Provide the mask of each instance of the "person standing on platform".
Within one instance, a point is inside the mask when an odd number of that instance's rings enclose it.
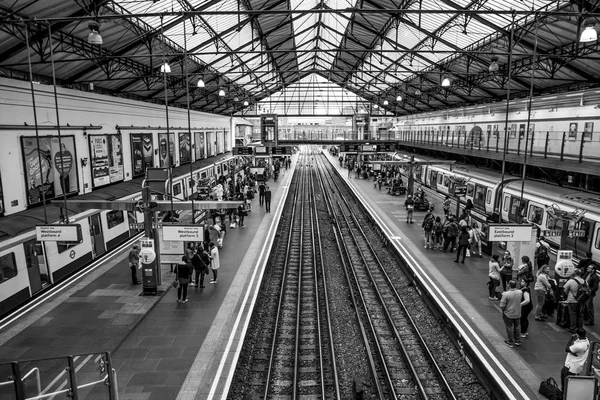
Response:
[[[490,279],[488,283],[489,295],[489,300],[499,300],[496,296],[496,287],[500,285],[500,278],[499,256],[496,254],[494,254],[489,262],[489,270],[488,275]]]
[[[188,286],[192,273],[193,267],[186,255],[184,256],[182,258],[183,263],[176,266],[175,272],[179,285],[177,289],[177,303],[188,303],[187,294]]]
[[[504,342],[510,347],[514,347],[514,345],[521,346],[520,324],[521,312],[522,292],[517,287],[515,280],[509,280],[509,290],[503,293],[500,303],[500,307],[502,311],[503,321],[505,325],[507,334],[507,340]]]
[[[570,279],[565,284],[563,288],[565,295],[567,296],[566,301],[569,309],[570,325],[569,329],[565,329],[569,332],[573,334],[577,331],[575,330],[583,327],[582,305],[575,297],[578,293],[580,286],[585,284],[584,280],[581,276],[581,272],[579,269],[575,269]]]
[[[597,274],[595,265],[591,263],[587,266],[587,271],[584,277],[585,280],[590,289],[590,297],[585,303],[583,307],[583,321],[584,325],[589,326],[594,325],[595,320],[594,317],[594,306],[593,302],[599,287],[600,279]],[[591,259],[591,253],[589,258]]]
[[[462,259],[461,263],[464,264],[465,259],[468,248],[470,244],[470,235],[468,231],[467,226],[462,226],[458,239],[458,246],[456,258],[453,262],[458,263],[462,251]]]
[[[192,264],[194,268],[196,280],[196,289],[200,288],[201,289],[205,288],[204,283],[204,275],[208,273],[210,263],[210,259],[206,250],[202,247],[198,247],[197,252],[194,256],[192,260]]]
[[[139,246],[135,243],[129,253],[128,260],[131,271],[132,285],[136,285],[140,284],[137,277],[137,270],[139,266],[140,261],[139,254]]]
[[[511,280],[512,278],[514,262],[511,256],[511,254],[507,249],[500,263],[501,267],[500,274],[501,272],[501,279],[504,291],[508,290],[507,289],[507,282]]]
[[[219,251],[218,249],[212,241],[209,246],[210,248],[210,252],[211,268],[213,275],[213,279],[209,282],[212,284],[216,284],[217,282],[218,274],[218,270],[220,267],[220,262]]]
[[[547,294],[551,291],[552,287],[550,283],[549,270],[548,265],[542,265],[538,272],[536,281],[534,286],[534,290],[536,295],[537,302],[536,309],[536,314],[534,319],[537,321],[544,321],[547,317],[544,312],[544,306],[546,299]]]
[[[204,232],[204,238],[203,243],[204,249],[208,251],[208,247],[210,242],[210,233],[208,223],[209,222],[205,221],[203,230]]]
[[[472,228],[471,232],[472,238],[472,251],[471,249],[472,254],[477,254],[480,258],[483,257],[482,250],[482,239],[481,241],[482,235],[483,235],[481,231],[478,223],[474,221],[472,224]]]
[[[580,260],[578,266],[576,267],[582,271],[582,273],[587,274],[588,268],[588,266],[592,264],[593,263],[592,258],[592,252],[590,251],[586,251],[586,256],[585,258]]]
[[[521,333],[521,337],[527,337],[528,335],[529,320],[528,319],[529,315],[533,309],[533,306],[530,287],[523,282],[521,284],[522,299],[521,306],[521,314],[520,321]]]
[[[446,251],[449,247],[450,254],[453,252],[456,245],[456,237],[458,236],[459,232],[458,224],[455,221],[454,216],[449,215],[446,222],[444,226],[444,245],[442,251]]]
[[[561,371],[561,384],[563,392],[565,389],[566,380],[568,376],[577,375],[581,373],[588,356],[590,345],[589,341],[586,336],[586,332],[583,328],[579,328],[573,336],[569,340],[565,349],[567,353],[564,365]]]
[[[413,222],[414,202],[411,195],[409,194],[404,204],[407,211],[407,218],[406,222],[412,224]]]
[[[535,256],[538,269],[544,265],[548,265],[550,260],[549,252],[549,248],[545,241],[545,237],[541,235],[536,243],[536,247]]]
[[[271,209],[271,200],[272,196],[270,187],[267,185],[265,185],[265,204],[266,212],[269,213],[270,213]]]
[[[262,206],[264,202],[265,194],[265,183],[261,181],[261,182],[258,187],[259,197],[259,206]]]

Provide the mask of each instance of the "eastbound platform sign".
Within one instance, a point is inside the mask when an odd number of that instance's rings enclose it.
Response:
[[[162,237],[164,241],[203,241],[204,237],[203,226],[195,225],[163,225],[162,230]]]
[[[489,226],[489,232],[488,241],[526,242],[532,241],[532,232],[533,226],[529,225],[515,224],[497,224],[499,225],[491,224]]]
[[[81,229],[80,225],[75,224],[61,225],[40,225],[36,226],[36,237],[37,241],[54,241],[77,242],[81,240]]]

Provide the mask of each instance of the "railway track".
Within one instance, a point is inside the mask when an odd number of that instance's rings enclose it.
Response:
[[[288,234],[286,240],[278,245],[273,262],[273,275],[267,298],[274,300],[269,304],[261,306],[266,310],[259,341],[253,358],[251,392],[254,398],[340,398],[338,388],[331,336],[325,279],[318,278],[322,256],[318,250],[317,220],[314,208],[314,192],[311,168],[301,169],[293,191],[293,206],[290,219],[286,224]]]
[[[378,358],[373,360],[373,369],[378,376],[378,382],[384,382],[382,397],[425,399],[456,399],[451,387],[406,307],[401,297],[392,283],[360,223],[345,198],[341,196],[331,199],[340,241],[340,252],[346,253],[349,283],[354,288],[363,312],[356,311],[363,325],[369,328],[369,335],[365,336],[365,341],[370,341]],[[324,165],[320,163],[320,170],[335,189],[330,193],[339,193],[341,189],[326,169]]]
[[[303,155],[297,166],[275,241],[229,393],[228,398],[298,399],[304,398],[423,399],[484,399],[488,396],[441,323],[429,309],[410,280],[398,266],[398,259],[385,245],[350,191],[335,173],[330,173],[320,156]]]

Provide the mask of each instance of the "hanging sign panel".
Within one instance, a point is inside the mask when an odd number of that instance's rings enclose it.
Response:
[[[36,241],[54,241],[77,242],[81,241],[82,236],[81,233],[81,226],[76,224],[64,225],[55,225],[36,225]]]
[[[496,241],[519,242],[527,242],[531,241],[532,235],[533,226],[529,225],[525,225],[497,224],[489,224],[489,232],[488,241]]]
[[[204,237],[203,226],[199,225],[163,225],[162,230],[162,236],[164,241],[203,241]]]

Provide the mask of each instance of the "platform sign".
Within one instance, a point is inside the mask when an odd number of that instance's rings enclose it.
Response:
[[[237,147],[237,146],[232,149],[233,155],[253,155],[253,147]]]
[[[54,225],[36,225],[36,237],[37,241],[49,241],[80,242],[82,237],[80,224],[65,224],[63,225],[58,224]]]
[[[533,226],[529,225],[515,224],[489,224],[489,232],[488,241],[524,242],[529,242],[532,237]]]
[[[163,225],[162,232],[163,241],[203,241],[204,237],[203,226],[199,225]]]
[[[269,155],[269,148],[264,146],[259,146],[255,147],[255,155]]]
[[[454,195],[458,197],[462,197],[466,196],[466,192],[467,188],[466,186],[456,186],[454,189]]]
[[[283,147],[274,147],[271,149],[273,155],[287,155],[291,154],[291,148],[289,147],[285,147],[281,146]]]

